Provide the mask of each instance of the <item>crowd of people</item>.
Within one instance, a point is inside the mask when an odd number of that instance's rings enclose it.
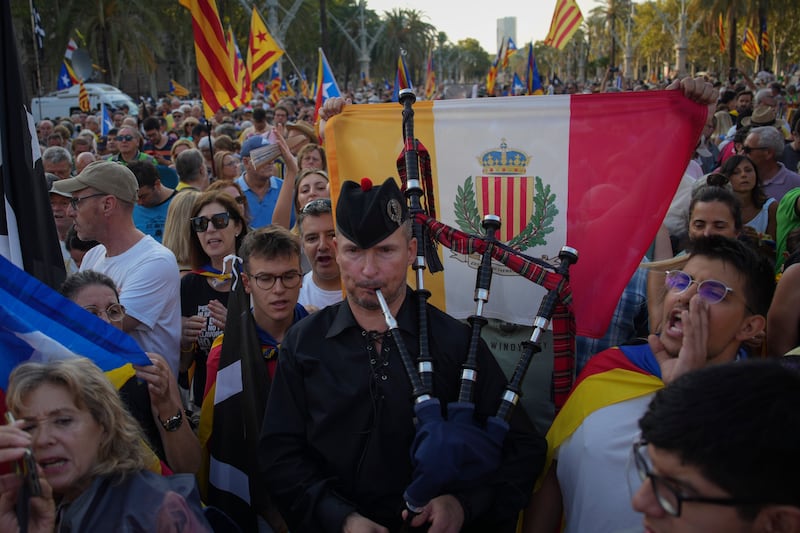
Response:
[[[521,406],[515,410],[494,468],[474,479],[445,487],[422,506],[406,506],[403,493],[415,473],[409,454],[417,434],[411,384],[397,355],[402,343],[414,358],[419,355],[420,314],[436,334],[428,342],[435,375],[431,391],[444,404],[458,400],[461,368],[472,335],[469,327],[419,299],[405,282],[417,255],[406,200],[393,178],[381,183],[343,181],[335,206],[331,199],[323,123],[346,107],[371,98],[330,99],[313,125],[313,103],[293,96],[272,105],[258,101],[204,121],[200,104],[165,97],[158,107],[143,105],[137,117],[115,111],[112,128],[103,136],[97,115],[83,114],[42,120],[37,126],[53,215],[68,276],[60,292],[88,312],[129,334],[152,360],[119,390],[87,359],[21,364],[10,377],[5,403],[18,421],[0,427],[0,463],[17,463],[33,451],[41,487],[35,494],[19,492],[23,480],[16,472],[0,475],[0,530],[73,531],[121,529],[195,531],[387,532],[391,531],[474,532],[634,531],[645,525],[646,531],[800,531],[800,493],[783,481],[799,471],[800,426],[792,409],[800,378],[792,352],[800,347],[800,117],[793,89],[745,76],[740,83],[717,84],[689,77],[668,87],[709,106],[708,120],[650,252],[625,289],[603,339],[578,339],[578,374],[571,396],[544,436]],[[479,342],[475,418],[483,422],[495,412],[507,379],[485,342]],[[241,335],[227,323],[234,320],[258,339],[258,371],[244,379],[229,354]],[[243,420],[253,415],[242,395],[253,386],[265,400],[255,410],[260,420],[229,434],[219,435],[222,404]],[[388,333],[384,303],[396,321],[401,344]],[[233,311],[237,286],[249,304]]]

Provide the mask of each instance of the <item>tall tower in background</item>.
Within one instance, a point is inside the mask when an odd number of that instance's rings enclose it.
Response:
[[[497,19],[497,30],[496,43],[497,49],[495,52],[500,48],[504,39],[510,36],[514,42],[517,42],[517,24],[516,17],[505,17]]]

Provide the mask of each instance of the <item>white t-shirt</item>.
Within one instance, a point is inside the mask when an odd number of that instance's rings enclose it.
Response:
[[[565,532],[572,533],[591,531],[610,533],[627,533],[642,530],[642,515],[632,509],[631,498],[641,485],[632,457],[632,446],[639,436],[638,421],[645,412],[654,394],[648,394],[643,396],[604,407],[588,415],[577,429],[558,449],[557,475],[564,502]]]
[[[177,262],[173,253],[147,235],[121,255],[107,258],[105,245],[98,245],[87,252],[81,264],[81,270],[92,270],[106,274],[115,282],[120,293],[120,302],[125,308],[127,314],[141,322],[137,328],[129,333],[143,350],[161,354],[169,364],[174,376],[178,374],[181,326],[180,299],[180,280]]]
[[[303,284],[299,293],[298,302],[305,307],[314,306],[320,309],[339,302],[343,300],[343,293],[341,289],[333,290],[326,290],[322,289],[315,284],[312,277],[313,272],[307,272],[303,278]]]

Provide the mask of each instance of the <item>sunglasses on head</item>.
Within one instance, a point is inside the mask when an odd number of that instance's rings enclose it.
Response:
[[[321,198],[319,199],[315,199],[305,204],[301,210],[301,213],[305,214],[313,212],[322,209],[331,210],[331,200],[328,198]]]
[[[197,233],[205,232],[207,229],[210,221],[214,228],[220,230],[225,228],[229,225],[230,219],[230,214],[226,212],[215,214],[210,217],[202,216],[194,217],[190,219],[192,230]]]
[[[116,138],[117,141],[132,141],[134,138],[134,136],[130,135],[118,135]]]

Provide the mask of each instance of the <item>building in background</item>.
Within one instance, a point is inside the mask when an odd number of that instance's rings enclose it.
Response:
[[[496,37],[497,49],[499,50],[506,38],[511,37],[513,42],[517,42],[517,17],[504,17],[497,19],[497,33]]]

